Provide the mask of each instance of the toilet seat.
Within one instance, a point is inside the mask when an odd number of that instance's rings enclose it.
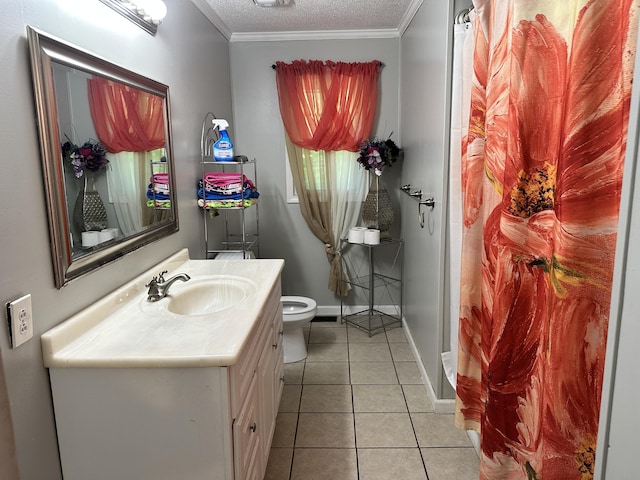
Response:
[[[299,296],[282,296],[281,300],[283,311],[283,321],[288,322],[303,321],[307,319],[311,320],[315,315],[317,311],[317,303],[311,298]]]

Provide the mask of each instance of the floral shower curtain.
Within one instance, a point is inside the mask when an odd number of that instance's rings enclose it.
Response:
[[[462,178],[464,203],[458,374],[457,378],[456,425],[481,432],[481,479],[591,479],[593,474],[621,184],[626,141],[639,0],[530,0],[473,0],[476,11],[474,73],[468,134],[463,140]]]

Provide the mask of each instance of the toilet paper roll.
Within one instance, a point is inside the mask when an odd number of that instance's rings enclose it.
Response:
[[[367,229],[364,233],[364,243],[370,245],[376,245],[380,243],[380,231],[376,229]]]
[[[115,233],[113,229],[104,229],[99,232],[99,241],[100,243],[105,242],[111,240],[115,238]]]
[[[96,245],[100,242],[99,237],[100,232],[96,231],[90,231],[86,232],[82,232],[81,239],[83,247],[91,247]]]
[[[351,243],[363,243],[364,241],[364,236],[366,230],[368,230],[364,227],[354,227],[350,229],[348,236],[348,241]]]

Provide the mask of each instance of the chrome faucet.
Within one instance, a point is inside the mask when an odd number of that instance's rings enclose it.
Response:
[[[165,281],[164,276],[167,272],[166,270],[161,272],[158,276],[154,276],[152,279],[145,287],[149,288],[147,300],[149,302],[155,302],[163,298],[167,295],[172,284],[179,280],[187,282],[186,281],[190,280],[190,276],[185,273],[178,274]]]

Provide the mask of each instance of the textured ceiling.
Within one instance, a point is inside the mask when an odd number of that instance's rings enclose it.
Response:
[[[253,0],[191,0],[229,40],[250,39],[300,37],[330,37],[359,36],[363,37],[386,36],[398,36],[407,26],[422,0],[292,0],[287,6],[271,7],[261,7],[254,4]]]

